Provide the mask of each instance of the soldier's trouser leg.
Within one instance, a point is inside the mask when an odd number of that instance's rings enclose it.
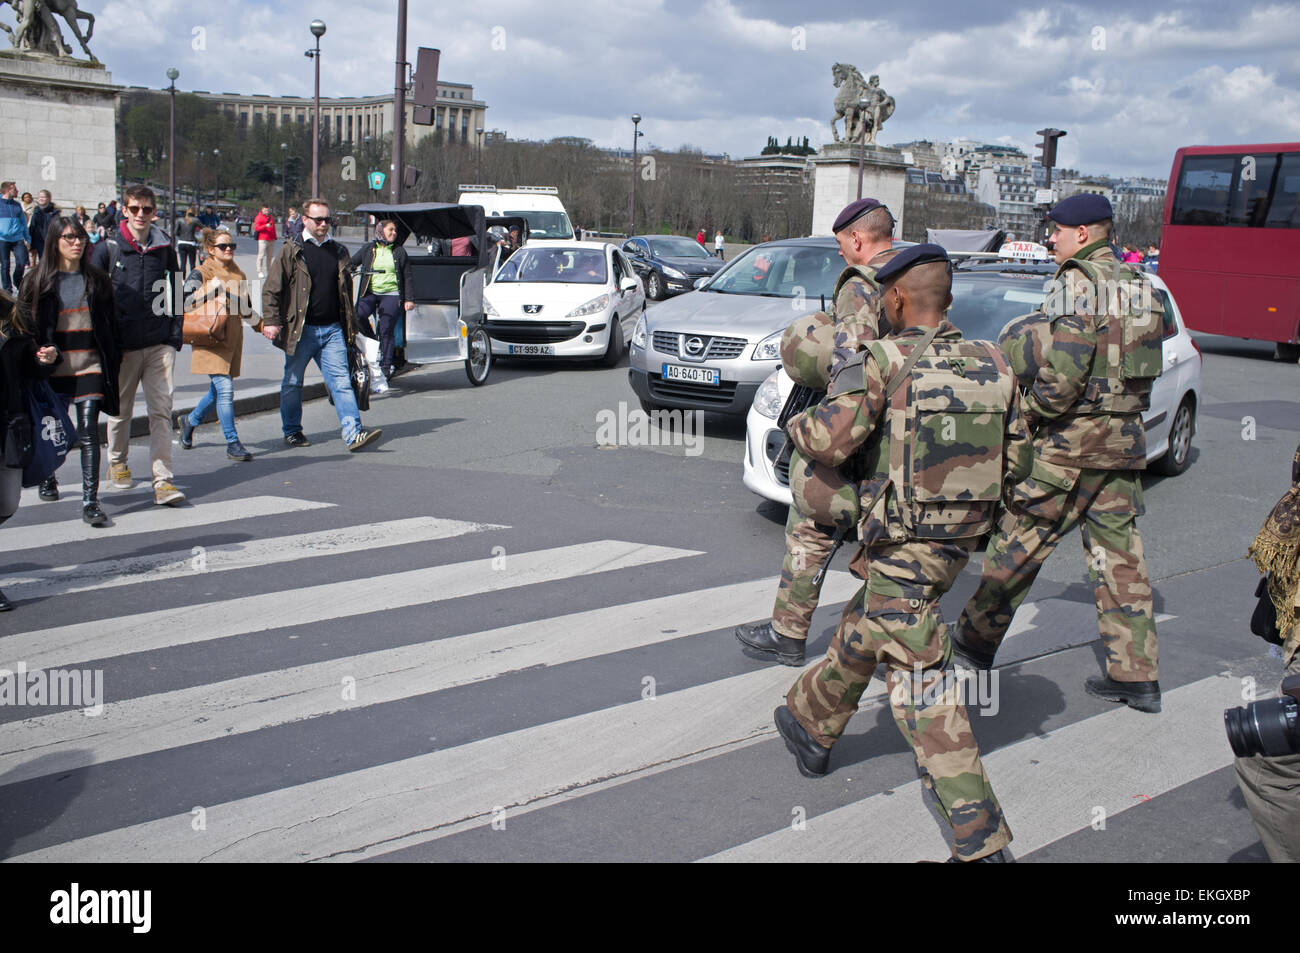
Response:
[[[1141,538],[1134,519],[1141,506],[1136,474],[1129,471],[1085,471],[1081,482],[1085,484],[1081,493],[1093,490],[1088,484],[1096,479],[1095,491],[1085,493],[1091,499],[1083,513],[1081,533],[1097,608],[1099,632],[1107,653],[1107,674],[1113,680],[1123,682],[1152,681],[1158,678],[1157,640],[1152,593]]]
[[[1016,611],[1027,596],[1042,565],[1077,518],[1073,505],[1073,492],[1038,484],[1031,477],[1021,487],[1029,486],[1035,495],[1030,509],[1023,509],[1018,513],[1005,508],[987,546],[980,583],[963,610],[957,626],[962,641],[983,651],[995,653],[1004,638]]]
[[[1256,755],[1234,760],[1240,789],[1269,858],[1274,863],[1300,863],[1300,755],[1269,757]],[[1286,667],[1284,675],[1300,673],[1300,654],[1296,654]]]
[[[895,722],[915,753],[920,774],[954,829],[956,855],[967,861],[995,852],[1011,841],[1011,835],[984,770],[956,679],[942,677],[949,650],[946,631],[938,609],[938,598],[948,589],[970,556],[966,543],[915,543],[888,546],[872,551],[865,606],[856,600],[847,610],[826,657],[798,680],[787,696],[787,707],[818,742],[829,747],[840,736],[879,660],[888,666],[887,686]]]
[[[817,606],[823,579],[814,585],[813,580],[830,551],[834,528],[819,525],[790,506],[786,527],[786,550],[777,594],[772,614],[772,626],[777,633],[788,638],[806,639],[814,610]]]

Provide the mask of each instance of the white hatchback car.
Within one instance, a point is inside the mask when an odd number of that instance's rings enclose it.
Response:
[[[623,355],[634,325],[646,307],[644,288],[624,254],[611,244],[598,242],[575,242],[538,245],[526,244],[501,265],[485,288],[483,304],[494,356],[532,356],[600,359],[608,366],[615,366]]]
[[[1201,386],[1201,354],[1186,327],[1166,285],[1152,273],[1152,285],[1164,305],[1163,371],[1152,388],[1150,409],[1143,414],[1148,470],[1175,476],[1188,468]],[[954,301],[948,317],[968,338],[996,340],[1006,323],[1037,308],[1044,300],[1045,286],[1055,271],[1055,265],[990,264],[960,265],[954,275],[953,292]],[[760,385],[748,414],[743,483],[755,494],[785,504],[791,503],[786,456],[781,454],[787,438],[776,422],[794,383],[780,367]]]

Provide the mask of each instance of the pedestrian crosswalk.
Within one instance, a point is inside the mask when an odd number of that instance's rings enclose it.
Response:
[[[741,657],[730,629],[768,611],[777,579],[704,578],[709,552],[589,532],[517,546],[514,526],[432,513],[343,525],[341,508],[286,496],[254,496],[171,511],[155,508],[117,516],[118,550],[85,549],[79,528],[52,522],[5,529],[6,553],[22,552],[18,567],[0,585],[24,605],[4,622],[27,625],[0,636],[0,669],[53,675],[73,668],[106,670],[104,707],[95,714],[68,707],[0,708],[0,859],[11,861],[349,861],[379,859],[413,847],[433,851],[464,836],[559,811],[592,810],[592,842],[608,842],[607,860],[637,855],[618,834],[619,811],[631,817],[649,809],[636,792],[644,781],[713,771],[724,790],[735,758],[760,756],[791,806],[817,791],[823,807],[795,826],[774,824],[770,809],[734,820],[727,846],[696,847],[722,807],[705,801],[663,833],[687,859],[723,861],[939,859],[947,853],[942,829],[926,809],[918,780],[844,793],[835,775],[813,783],[796,775],[770,717],[797,672]],[[1232,763],[1218,712],[1240,702],[1240,681],[1222,673],[1168,690],[1159,718],[1111,707],[987,750],[986,765],[1007,811],[1019,857],[1114,815]],[[1009,640],[1067,621],[1086,643],[1090,608],[1046,602],[1027,604]],[[859,585],[846,571],[828,575],[813,635],[825,634]],[[239,584],[230,598],[187,601],[163,584],[204,574]],[[853,731],[867,732],[887,710],[879,682],[867,691]],[[41,607],[76,596],[79,616],[46,625]],[[236,542],[187,545],[196,530],[238,530]],[[910,755],[897,744],[876,757],[910,765]],[[383,557],[383,570],[369,575],[359,556]],[[304,570],[328,566],[328,582]],[[882,833],[845,840],[845,830]],[[151,533],[147,552],[131,541]],[[529,856],[516,839],[510,856]]]

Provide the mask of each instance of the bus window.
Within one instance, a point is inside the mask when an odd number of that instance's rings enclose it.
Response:
[[[1277,178],[1277,183],[1265,223],[1267,227],[1286,228],[1300,228],[1300,153],[1287,153],[1282,156],[1281,168]]]
[[[1268,197],[1278,159],[1277,154],[1255,154],[1241,157],[1240,161],[1242,169],[1232,193],[1228,224],[1238,226],[1263,227],[1268,209]],[[1246,177],[1253,164],[1253,177]],[[1254,159],[1253,163],[1247,163],[1247,159]]]
[[[1178,225],[1221,226],[1227,224],[1230,186],[1241,159],[1239,155],[1184,156],[1176,193],[1171,224]]]

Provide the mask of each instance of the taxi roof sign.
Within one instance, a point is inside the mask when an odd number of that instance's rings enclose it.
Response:
[[[1046,261],[1050,257],[1047,247],[1039,243],[1027,241],[1011,241],[1003,244],[999,250],[1000,258],[1024,261]]]

